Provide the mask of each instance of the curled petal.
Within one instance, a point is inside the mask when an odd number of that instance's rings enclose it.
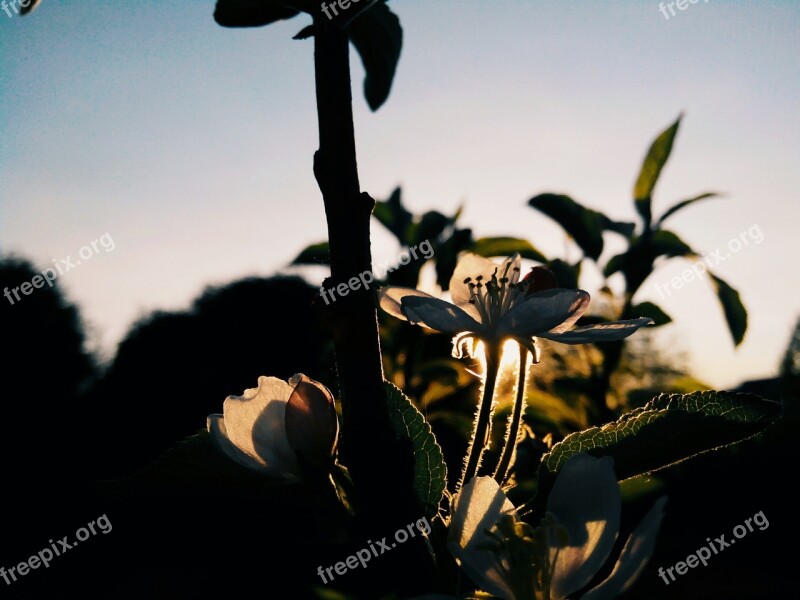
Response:
[[[406,297],[415,297],[434,298],[428,294],[412,288],[398,287],[383,288],[379,292],[379,303],[381,308],[390,315],[403,320],[407,319],[401,308],[402,299]]]
[[[529,282],[529,286],[527,290],[527,295],[537,293],[545,290],[559,288],[558,283],[554,273],[545,267],[541,266],[534,266],[528,274],[524,278],[525,281]]]
[[[234,460],[253,469],[293,479],[297,471],[296,457],[288,442],[285,425],[285,408],[293,389],[288,383],[278,378],[261,376],[258,381],[260,386],[245,391],[242,396],[230,396],[223,402],[223,416],[213,415],[208,419],[208,428],[219,448]],[[231,446],[235,447],[238,452],[232,452]]]
[[[612,600],[628,590],[633,585],[652,555],[656,539],[663,517],[663,509],[666,502],[666,497],[661,497],[656,502],[630,536],[627,541],[614,568],[608,578],[600,584],[582,596],[582,600]]]
[[[639,318],[635,319],[598,324],[575,328],[569,331],[561,332],[552,331],[537,334],[541,337],[568,344],[580,344],[597,342],[616,341],[626,338],[636,332],[640,327],[653,324],[653,320],[649,318]]]
[[[569,544],[561,549],[551,548],[551,560],[556,560],[551,586],[552,598],[565,598],[588,584],[607,559],[618,536],[621,507],[619,487],[613,467],[613,461],[610,457],[596,458],[581,453],[570,458],[559,473],[547,503],[547,510],[554,515],[559,524],[567,530]]]
[[[457,333],[467,331],[479,331],[483,328],[480,323],[460,308],[448,302],[433,297],[407,296],[402,299],[402,310],[408,320],[413,323],[422,325],[431,329],[446,333]]]
[[[538,336],[562,325],[571,326],[585,312],[590,300],[589,294],[582,290],[552,289],[533,294],[517,304],[502,317],[497,332],[502,335],[519,336]]]
[[[528,337],[515,337],[514,340],[523,347],[527,349],[530,353],[534,364],[538,364],[540,361],[540,352],[539,348],[536,344],[536,338]]]
[[[335,451],[338,433],[338,423],[333,396],[325,386],[302,374],[296,374],[289,383],[297,382],[286,406],[285,421],[287,439],[292,449],[314,463],[325,464]]]
[[[476,585],[497,597],[506,600],[513,600],[513,594],[502,575],[508,568],[508,562],[496,553],[486,549],[493,543],[493,538],[486,533],[500,521],[501,515],[513,513],[514,507],[492,477],[473,477],[456,496],[448,536],[448,548],[453,555],[461,561],[462,568]]]

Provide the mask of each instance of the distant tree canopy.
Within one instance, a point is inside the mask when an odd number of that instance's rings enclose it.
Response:
[[[78,395],[94,374],[94,360],[86,349],[82,322],[78,310],[66,300],[57,285],[50,287],[45,285],[18,300],[0,299],[0,329],[4,343],[2,389],[3,414],[11,428],[1,437],[0,448],[3,458],[4,481],[25,482],[25,490],[41,481],[41,469],[46,465],[53,470],[52,477],[67,477],[80,469],[74,438],[74,427],[82,418]],[[40,274],[29,261],[15,257],[0,258],[0,290],[15,289]]]
[[[269,279],[247,278],[224,286],[207,289],[187,311],[156,312],[135,324],[119,346],[116,356],[88,395],[88,404],[94,414],[97,442],[106,450],[101,456],[93,456],[101,476],[123,475],[145,465],[180,440],[206,427],[206,416],[221,411],[225,397],[256,386],[259,375],[268,375],[287,379],[298,371],[331,384],[332,370],[327,368],[325,355],[326,335],[311,305],[317,290],[298,277],[274,277]]]

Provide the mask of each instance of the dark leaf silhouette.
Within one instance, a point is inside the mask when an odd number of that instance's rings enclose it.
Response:
[[[373,111],[377,110],[388,98],[401,52],[403,32],[398,18],[383,1],[370,8],[350,24],[349,29],[350,39],[361,57],[366,73],[364,84],[364,93],[368,104]]]
[[[256,27],[268,25],[277,21],[291,18],[299,14],[298,10],[286,6],[280,3],[267,0],[218,0],[214,12],[214,20],[223,27]]]
[[[474,245],[473,252],[481,256],[487,257],[510,256],[517,252],[524,258],[538,261],[543,263],[547,261],[546,257],[529,242],[523,239],[508,237],[488,237],[476,240]]]
[[[330,256],[329,243],[326,241],[310,245],[300,252],[300,254],[292,261],[292,265],[330,265]]]
[[[727,324],[735,345],[738,346],[743,340],[747,329],[748,317],[747,312],[742,302],[738,291],[733,288],[723,280],[709,272],[709,276],[711,277],[715,290],[724,312]]]
[[[665,220],[685,207],[705,199],[719,197],[720,195],[714,192],[706,192],[695,197],[687,199],[677,203],[665,212],[660,218],[656,226],[657,228],[661,226]]]
[[[616,223],[600,212],[587,208],[566,195],[560,194],[546,193],[535,196],[528,201],[529,206],[545,214],[557,222],[575,241],[587,256],[594,260],[598,259],[603,250],[603,231],[612,231],[623,234],[627,237],[633,233],[634,225],[630,223]]]

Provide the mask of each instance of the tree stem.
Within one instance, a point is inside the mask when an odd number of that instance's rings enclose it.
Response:
[[[491,431],[491,421],[493,409],[493,397],[500,365],[501,347],[499,343],[493,343],[485,342],[486,374],[483,390],[483,395],[474,428],[466,459],[466,465],[457,489],[459,489],[472,478],[476,475],[481,462],[482,455],[488,445]]]
[[[504,447],[499,461],[495,471],[494,476],[498,484],[502,485],[506,479],[516,444],[519,432],[525,405],[525,398],[527,367],[528,349],[519,344],[519,357],[517,391],[514,407],[508,423],[508,428]]]
[[[340,296],[324,307],[331,325],[337,364],[342,415],[340,458],[349,470],[360,499],[360,506],[374,518],[397,508],[391,518],[404,519],[414,509],[410,456],[400,450],[390,423],[384,387],[378,324],[373,291],[362,288]],[[360,190],[357,166],[353,119],[349,59],[349,40],[346,32],[317,18],[314,57],[317,109],[319,129],[319,149],[314,156],[314,172],[323,197],[328,228],[331,276],[325,283],[327,287],[344,283],[364,272],[371,272],[370,217],[375,201]]]

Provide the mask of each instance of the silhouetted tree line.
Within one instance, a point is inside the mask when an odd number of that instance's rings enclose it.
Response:
[[[285,378],[302,371],[336,389],[330,341],[313,305],[317,290],[298,277],[277,276],[268,278],[248,278],[205,290],[186,311],[157,311],[134,324],[107,365],[101,365],[87,349],[84,326],[77,308],[66,300],[58,286],[41,288],[13,305],[1,299],[0,326],[3,343],[2,393],[4,425],[0,443],[2,462],[1,492],[7,517],[0,521],[0,564],[10,566],[39,550],[49,538],[73,533],[78,526],[107,512],[117,530],[64,558],[62,562],[3,591],[24,592],[19,597],[69,598],[75,584],[85,598],[147,597],[155,590],[178,597],[201,597],[212,590],[204,576],[211,569],[244,571],[240,554],[227,552],[245,539],[301,540],[319,526],[305,518],[303,507],[276,490],[269,505],[262,498],[248,508],[248,500],[195,497],[144,496],[95,483],[123,478],[143,468],[180,440],[205,427],[206,415],[220,411],[225,397],[255,385],[259,374]],[[740,475],[728,489],[719,482],[719,501],[734,493],[779,519],[784,510],[774,473],[787,466],[783,442],[797,426],[796,400],[787,404],[787,420],[768,434],[769,444],[749,443],[736,450],[740,458],[734,465],[724,454],[701,457],[682,466],[680,476],[696,485],[707,485],[708,473],[733,469]],[[792,338],[779,378],[743,384],[741,389],[787,400],[798,390],[798,327]],[[26,259],[0,258],[0,289],[30,281],[37,271]],[[318,557],[311,555],[300,565],[297,557],[309,552],[307,544],[301,552],[288,551],[270,567],[272,574],[286,573],[280,585],[292,585],[288,569],[298,569],[307,580]],[[687,537],[700,526],[692,520],[692,484],[671,488],[672,510],[685,515]],[[741,517],[732,507],[731,514],[720,514],[719,523],[703,523],[703,532],[713,532]],[[663,544],[656,559],[672,560],[686,549]],[[255,522],[252,515],[271,515],[284,517]],[[259,578],[264,565],[247,564]],[[667,482],[678,476],[670,470],[663,475]],[[647,593],[663,591],[653,582]],[[746,472],[749,485],[740,485]],[[775,467],[763,472],[764,463]]]

